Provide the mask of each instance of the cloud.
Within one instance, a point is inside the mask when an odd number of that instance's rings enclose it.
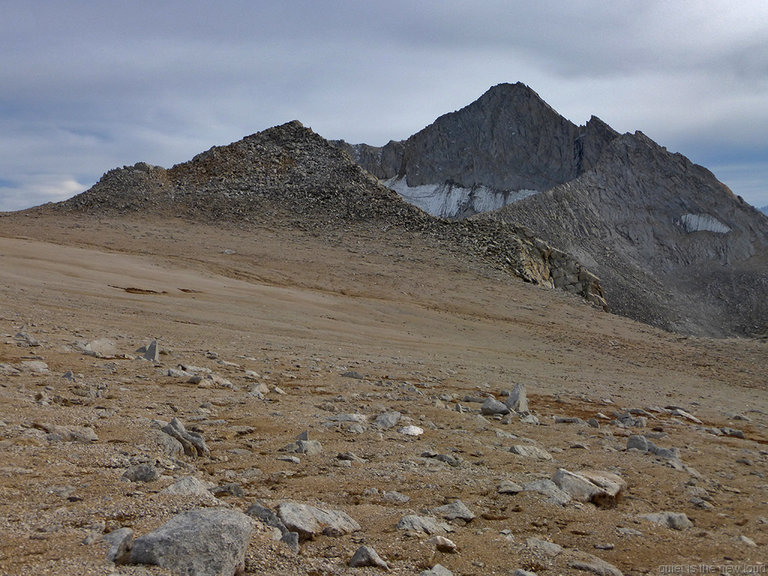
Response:
[[[0,71],[0,177],[19,186],[0,188],[0,210],[18,206],[18,197],[35,202],[45,197],[36,180],[41,174],[90,187],[107,169],[141,161],[168,166],[188,159],[203,150],[296,118],[323,136],[379,145],[409,136],[443,114],[465,106],[498,82],[524,81],[565,117],[582,125],[594,113],[620,131],[641,130],[670,149],[723,167],[727,183],[750,199],[764,185],[752,180],[756,158],[734,158],[746,150],[768,150],[768,3],[711,0],[583,2],[489,0],[482,2],[433,0],[378,3],[337,0],[281,3],[234,0],[212,3],[199,0],[119,3],[73,0],[65,4],[30,2],[9,3],[0,22],[0,50],[7,56]]]

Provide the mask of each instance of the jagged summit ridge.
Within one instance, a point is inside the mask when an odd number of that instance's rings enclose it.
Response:
[[[342,141],[335,143],[361,165],[400,193],[407,200],[438,217],[465,217],[475,213],[498,208],[532,193],[539,192],[573,179],[595,164],[604,146],[618,134],[594,115],[585,126],[577,126],[557,113],[534,91],[522,83],[495,85],[473,103],[457,111],[442,116],[403,142],[390,142],[381,149],[364,145],[349,145]],[[455,201],[445,205],[439,200],[445,195],[453,196]]]

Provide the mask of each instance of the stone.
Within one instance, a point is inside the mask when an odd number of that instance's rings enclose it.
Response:
[[[178,479],[159,493],[174,496],[182,496],[188,498],[195,499],[200,503],[210,504],[214,505],[219,504],[218,500],[212,495],[207,484],[193,476],[187,476]]]
[[[684,418],[696,424],[701,425],[704,423],[699,419],[694,416],[681,408],[677,407],[670,410],[670,414]]]
[[[258,501],[252,504],[246,511],[246,514],[251,517],[259,520],[266,525],[279,529],[282,534],[283,534],[289,531],[288,529],[279,517],[271,510]]]
[[[563,506],[571,501],[570,495],[562,490],[550,479],[542,479],[524,484],[523,487],[524,491],[530,491],[539,493],[548,497],[550,502]]]
[[[301,503],[291,502],[283,502],[278,507],[278,516],[283,523],[290,531],[297,532],[302,540],[310,540],[321,534],[336,536],[352,533],[361,529],[358,523],[343,511],[328,510]]]
[[[49,374],[49,369],[48,365],[44,361],[38,360],[22,360],[19,365],[22,369],[36,374]]]
[[[451,503],[432,509],[431,512],[447,520],[451,520],[460,519],[470,523],[476,516],[461,500],[457,500]]]
[[[418,426],[410,425],[398,429],[398,433],[409,436],[418,436],[423,434],[424,430]]]
[[[135,482],[150,482],[158,479],[161,475],[160,471],[154,465],[145,463],[143,464],[139,464],[129,467],[123,475],[123,478]]]
[[[159,448],[162,455],[172,458],[179,458],[184,455],[184,446],[174,437],[167,434],[159,429],[154,429],[149,431],[149,437]]]
[[[406,495],[396,491],[384,491],[381,496],[382,500],[390,503],[397,504],[404,504],[410,501],[410,497]]]
[[[648,439],[644,436],[640,435],[631,435],[627,441],[627,449],[634,449],[638,450],[642,452],[647,452],[649,449],[649,443]]]
[[[740,535],[737,539],[740,543],[744,544],[749,547],[758,547],[758,546],[755,541],[748,537],[744,535]]]
[[[582,571],[591,573],[600,576],[623,576],[623,573],[615,566],[595,556],[586,553],[580,552],[577,557],[569,561],[568,565],[573,568]]]
[[[395,527],[399,530],[424,533],[429,535],[442,534],[452,531],[449,525],[432,518],[415,515],[405,515],[398,523]]]
[[[741,430],[728,427],[722,427],[721,430],[724,436],[733,437],[743,439],[745,438],[743,431]]]
[[[29,334],[25,332],[18,332],[13,338],[21,345],[29,347],[37,347],[41,345],[38,340]]]
[[[507,405],[495,399],[496,398],[488,397],[483,403],[481,407],[481,414],[493,416],[494,415],[504,415],[509,414],[510,410]]]
[[[119,564],[125,564],[130,560],[130,556],[133,545],[133,530],[129,528],[124,527],[103,535],[103,539],[109,546],[106,556],[107,561]]]
[[[391,411],[380,414],[375,420],[373,425],[378,428],[386,430],[393,428],[399,421],[402,416],[400,412],[395,411]]]
[[[500,483],[496,491],[500,494],[516,494],[521,492],[524,490],[522,486],[515,482],[507,480]]]
[[[513,576],[536,576],[538,575],[534,572],[527,571],[522,569],[517,569],[513,572]]]
[[[555,543],[533,537],[531,537],[526,539],[526,546],[533,551],[540,553],[550,558],[554,558],[564,552],[563,548]]]
[[[510,448],[510,452],[521,456],[538,460],[548,461],[554,458],[544,449],[531,445],[514,445]]]
[[[33,427],[47,432],[47,439],[52,442],[64,441],[62,442],[92,443],[98,441],[98,436],[92,428],[80,426],[63,426],[44,423],[34,423]]]
[[[425,570],[419,573],[419,576],[453,576],[453,572],[440,564],[437,564],[428,570]]]
[[[385,570],[389,570],[389,566],[387,564],[378,554],[372,546],[362,546],[357,549],[350,561],[348,566],[355,567],[377,567]]]
[[[199,576],[232,576],[245,569],[245,555],[253,529],[251,519],[241,512],[221,508],[192,509],[175,516],[156,530],[138,538],[134,542],[130,557],[130,563],[156,565],[176,573]]]
[[[505,403],[510,410],[520,414],[528,414],[530,410],[528,405],[526,389],[524,385],[517,383],[507,398]]]
[[[80,346],[80,348],[84,354],[98,358],[107,359],[114,359],[117,355],[116,343],[113,340],[105,338],[97,339]]]
[[[185,426],[177,418],[173,418],[170,423],[162,427],[161,430],[181,443],[184,451],[185,455],[195,458],[209,456],[210,452],[202,435],[186,430]]]
[[[154,362],[159,362],[159,346],[157,340],[154,339],[141,351],[144,359]]]
[[[602,471],[585,471],[576,473],[560,468],[554,474],[553,481],[557,486],[576,500],[583,502],[591,502],[599,507],[608,508],[615,507],[627,483],[618,475]]]
[[[297,446],[296,452],[302,454],[310,455],[314,455],[321,454],[323,450],[320,442],[316,440],[300,440],[296,442]]]
[[[217,497],[226,496],[232,496],[240,498],[244,497],[244,490],[239,484],[235,483],[227,483],[222,485],[221,485],[210,488],[209,490],[213,495]]]
[[[639,517],[650,521],[654,523],[662,525],[672,529],[681,531],[692,527],[693,523],[689,519],[686,514],[664,511],[664,512],[645,514]]]
[[[574,499],[583,502],[591,502],[593,497],[600,492],[600,488],[582,476],[559,467],[552,479],[555,484]]]
[[[426,541],[426,545],[434,546],[437,551],[445,553],[452,553],[456,552],[457,547],[455,543],[451,540],[443,536],[437,535],[439,536],[434,536]]]

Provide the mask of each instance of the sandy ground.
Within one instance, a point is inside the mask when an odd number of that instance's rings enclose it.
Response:
[[[689,574],[761,568],[768,542],[768,374],[765,341],[688,339],[607,314],[565,294],[528,285],[419,238],[363,228],[322,235],[278,228],[226,229],[177,221],[83,219],[4,215],[0,223],[0,574],[163,574],[162,569],[108,564],[103,543],[83,544],[85,537],[128,525],[138,536],[160,525],[175,512],[212,502],[161,494],[176,478],[190,474],[215,485],[237,482],[245,494],[221,497],[219,504],[243,510],[257,499],[272,507],[289,499],[344,510],[362,525],[361,532],[337,538],[323,536],[303,544],[299,555],[272,539],[271,530],[258,524],[247,557],[246,574],[368,574],[378,569],[346,567],[360,543],[372,544],[395,574],[415,574],[439,562],[457,574],[512,574],[517,567],[543,574],[585,573],[568,566],[575,554],[591,553],[627,574],[656,574],[683,565]],[[618,472],[629,485],[618,507],[602,510],[589,503],[553,504],[537,493],[499,494],[496,488],[503,479],[523,483],[552,476],[559,467],[574,471],[591,468]],[[471,523],[453,522],[458,553],[437,553],[424,537],[394,529],[403,514],[420,513],[459,498],[478,516]],[[172,459],[153,443],[153,421],[176,418],[204,434],[211,458]],[[539,426],[480,416],[480,400],[512,388],[525,383]],[[683,470],[651,455],[626,450],[628,435],[646,433],[658,446],[679,448]],[[287,463],[279,450],[305,430],[322,443],[323,453]],[[377,414],[395,409],[425,433],[414,438],[371,426]],[[694,526],[681,532],[651,523],[639,515],[662,511],[685,512]],[[131,482],[120,478],[131,463],[154,462],[164,474],[152,483]],[[198,385],[166,375],[179,364],[208,368],[218,379]],[[650,414],[646,428],[627,429],[612,423],[613,414],[643,408]],[[99,439],[84,443],[55,437],[53,426],[90,427]],[[513,443],[546,448],[555,460],[537,462],[508,452]],[[163,351],[157,364],[136,358],[138,347],[157,338]],[[532,537],[555,542],[566,551],[551,558],[526,543]],[[556,417],[590,418],[607,414],[600,427],[555,422]],[[368,416],[362,433],[333,417],[352,413]],[[111,351],[101,358],[83,354],[81,346],[97,340]],[[410,497],[404,504],[385,501],[375,491],[395,490]],[[679,406],[702,421],[700,425],[662,410]],[[709,428],[741,429],[744,439],[713,434]],[[270,389],[263,400],[248,393],[259,383]],[[454,455],[454,467],[424,453]],[[361,458],[349,465],[336,457],[348,451]],[[29,346],[17,333],[32,335],[40,346]]]

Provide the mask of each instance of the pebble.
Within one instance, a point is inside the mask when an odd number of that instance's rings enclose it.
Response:
[[[418,426],[410,425],[398,429],[398,433],[409,436],[418,436],[423,434],[424,430]]]
[[[445,523],[432,518],[414,515],[406,515],[397,523],[396,528],[400,530],[425,533],[429,535],[436,534],[443,534],[452,531],[451,527]]]
[[[425,570],[419,573],[419,576],[453,576],[453,572],[446,568],[440,564],[437,564],[428,570]]]

